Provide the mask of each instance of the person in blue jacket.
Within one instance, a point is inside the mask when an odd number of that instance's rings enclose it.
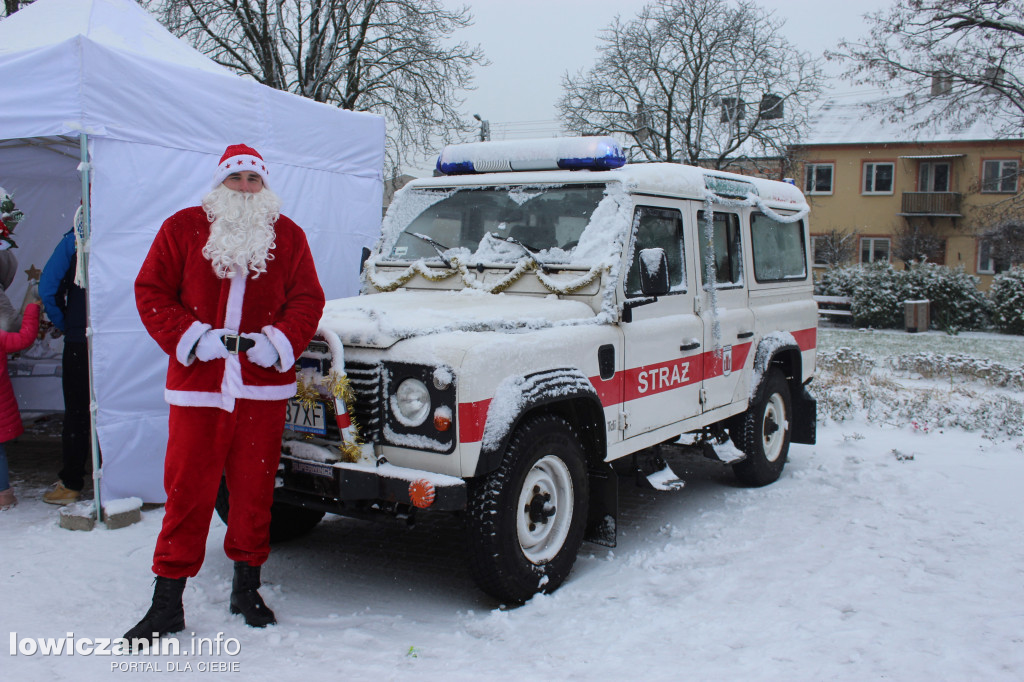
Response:
[[[48,317],[55,327],[64,333],[64,344],[62,360],[62,385],[65,411],[62,436],[62,468],[58,475],[60,479],[42,498],[45,503],[60,505],[70,504],[78,500],[85,485],[86,467],[91,454],[91,429],[89,405],[90,399],[87,334],[86,290],[75,283],[77,268],[77,254],[74,228],[65,233],[43,269],[39,284],[39,294]]]

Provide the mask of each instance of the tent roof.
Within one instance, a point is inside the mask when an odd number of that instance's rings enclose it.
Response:
[[[219,155],[227,145],[242,142],[257,148],[268,161],[340,173],[364,175],[383,166],[384,119],[377,115],[346,111],[271,88],[229,72],[169,33],[133,0],[38,0],[0,23],[0,81],[8,94],[16,93],[0,111],[0,139],[78,136],[82,133],[116,140]]]
[[[133,0],[39,0],[0,22],[0,56],[57,45],[80,36],[96,44],[105,46],[119,52],[227,75],[227,70],[173,35]]]

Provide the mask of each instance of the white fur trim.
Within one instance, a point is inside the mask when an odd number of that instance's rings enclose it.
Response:
[[[175,349],[175,357],[179,363],[185,366],[190,366],[196,358],[192,352],[201,336],[207,331],[213,328],[211,325],[199,322],[197,319],[190,326],[181,337]]]
[[[234,270],[234,274],[230,279],[230,284],[229,293],[226,305],[225,316],[225,325],[228,329],[233,330],[232,333],[237,333],[241,323],[242,310],[247,278],[247,271],[235,265]]]
[[[260,158],[250,155],[241,154],[229,158],[220,163],[214,176],[212,188],[216,188],[231,174],[246,171],[250,171],[255,172],[261,176],[265,187],[269,187],[269,172],[265,162]]]
[[[184,391],[165,389],[165,401],[171,405],[186,407],[210,407],[222,409],[229,412],[234,410],[235,397],[218,393],[195,391]]]
[[[279,357],[279,361],[274,366],[280,373],[291,369],[295,361],[295,354],[290,342],[284,333],[271,325],[267,325],[261,330],[267,337],[278,353]]]

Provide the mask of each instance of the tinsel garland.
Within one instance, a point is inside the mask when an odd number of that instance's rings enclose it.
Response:
[[[422,259],[413,263],[393,279],[385,280],[379,277],[376,270],[376,260],[369,260],[366,265],[366,274],[371,284],[380,291],[387,292],[394,291],[408,282],[418,274],[431,282],[438,282],[460,274],[463,282],[468,287],[496,294],[503,292],[528,272],[536,271],[539,280],[543,286],[553,293],[567,295],[579,290],[595,281],[602,272],[609,269],[609,265],[601,264],[592,266],[587,273],[576,279],[563,285],[556,283],[554,279],[544,274],[540,263],[533,258],[523,258],[506,276],[489,286],[484,286],[457,257],[453,256],[449,259],[454,267],[436,271],[426,267]]]
[[[329,402],[325,402],[326,408],[333,418],[337,416],[336,406],[339,400],[345,407],[349,416],[351,433],[349,438],[342,436],[341,442],[337,447],[341,453],[343,461],[352,463],[357,462],[361,459],[363,441],[360,435],[360,429],[354,415],[355,395],[347,376],[332,370],[322,385],[327,388],[334,400]],[[295,399],[309,410],[324,396],[312,385],[299,378]]]

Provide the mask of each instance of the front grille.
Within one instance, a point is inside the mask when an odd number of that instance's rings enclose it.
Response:
[[[380,364],[363,363],[346,361],[345,366],[345,371],[356,397],[356,404],[353,410],[355,420],[359,427],[359,434],[365,442],[380,442],[382,438],[383,414],[383,392],[382,369]]]

